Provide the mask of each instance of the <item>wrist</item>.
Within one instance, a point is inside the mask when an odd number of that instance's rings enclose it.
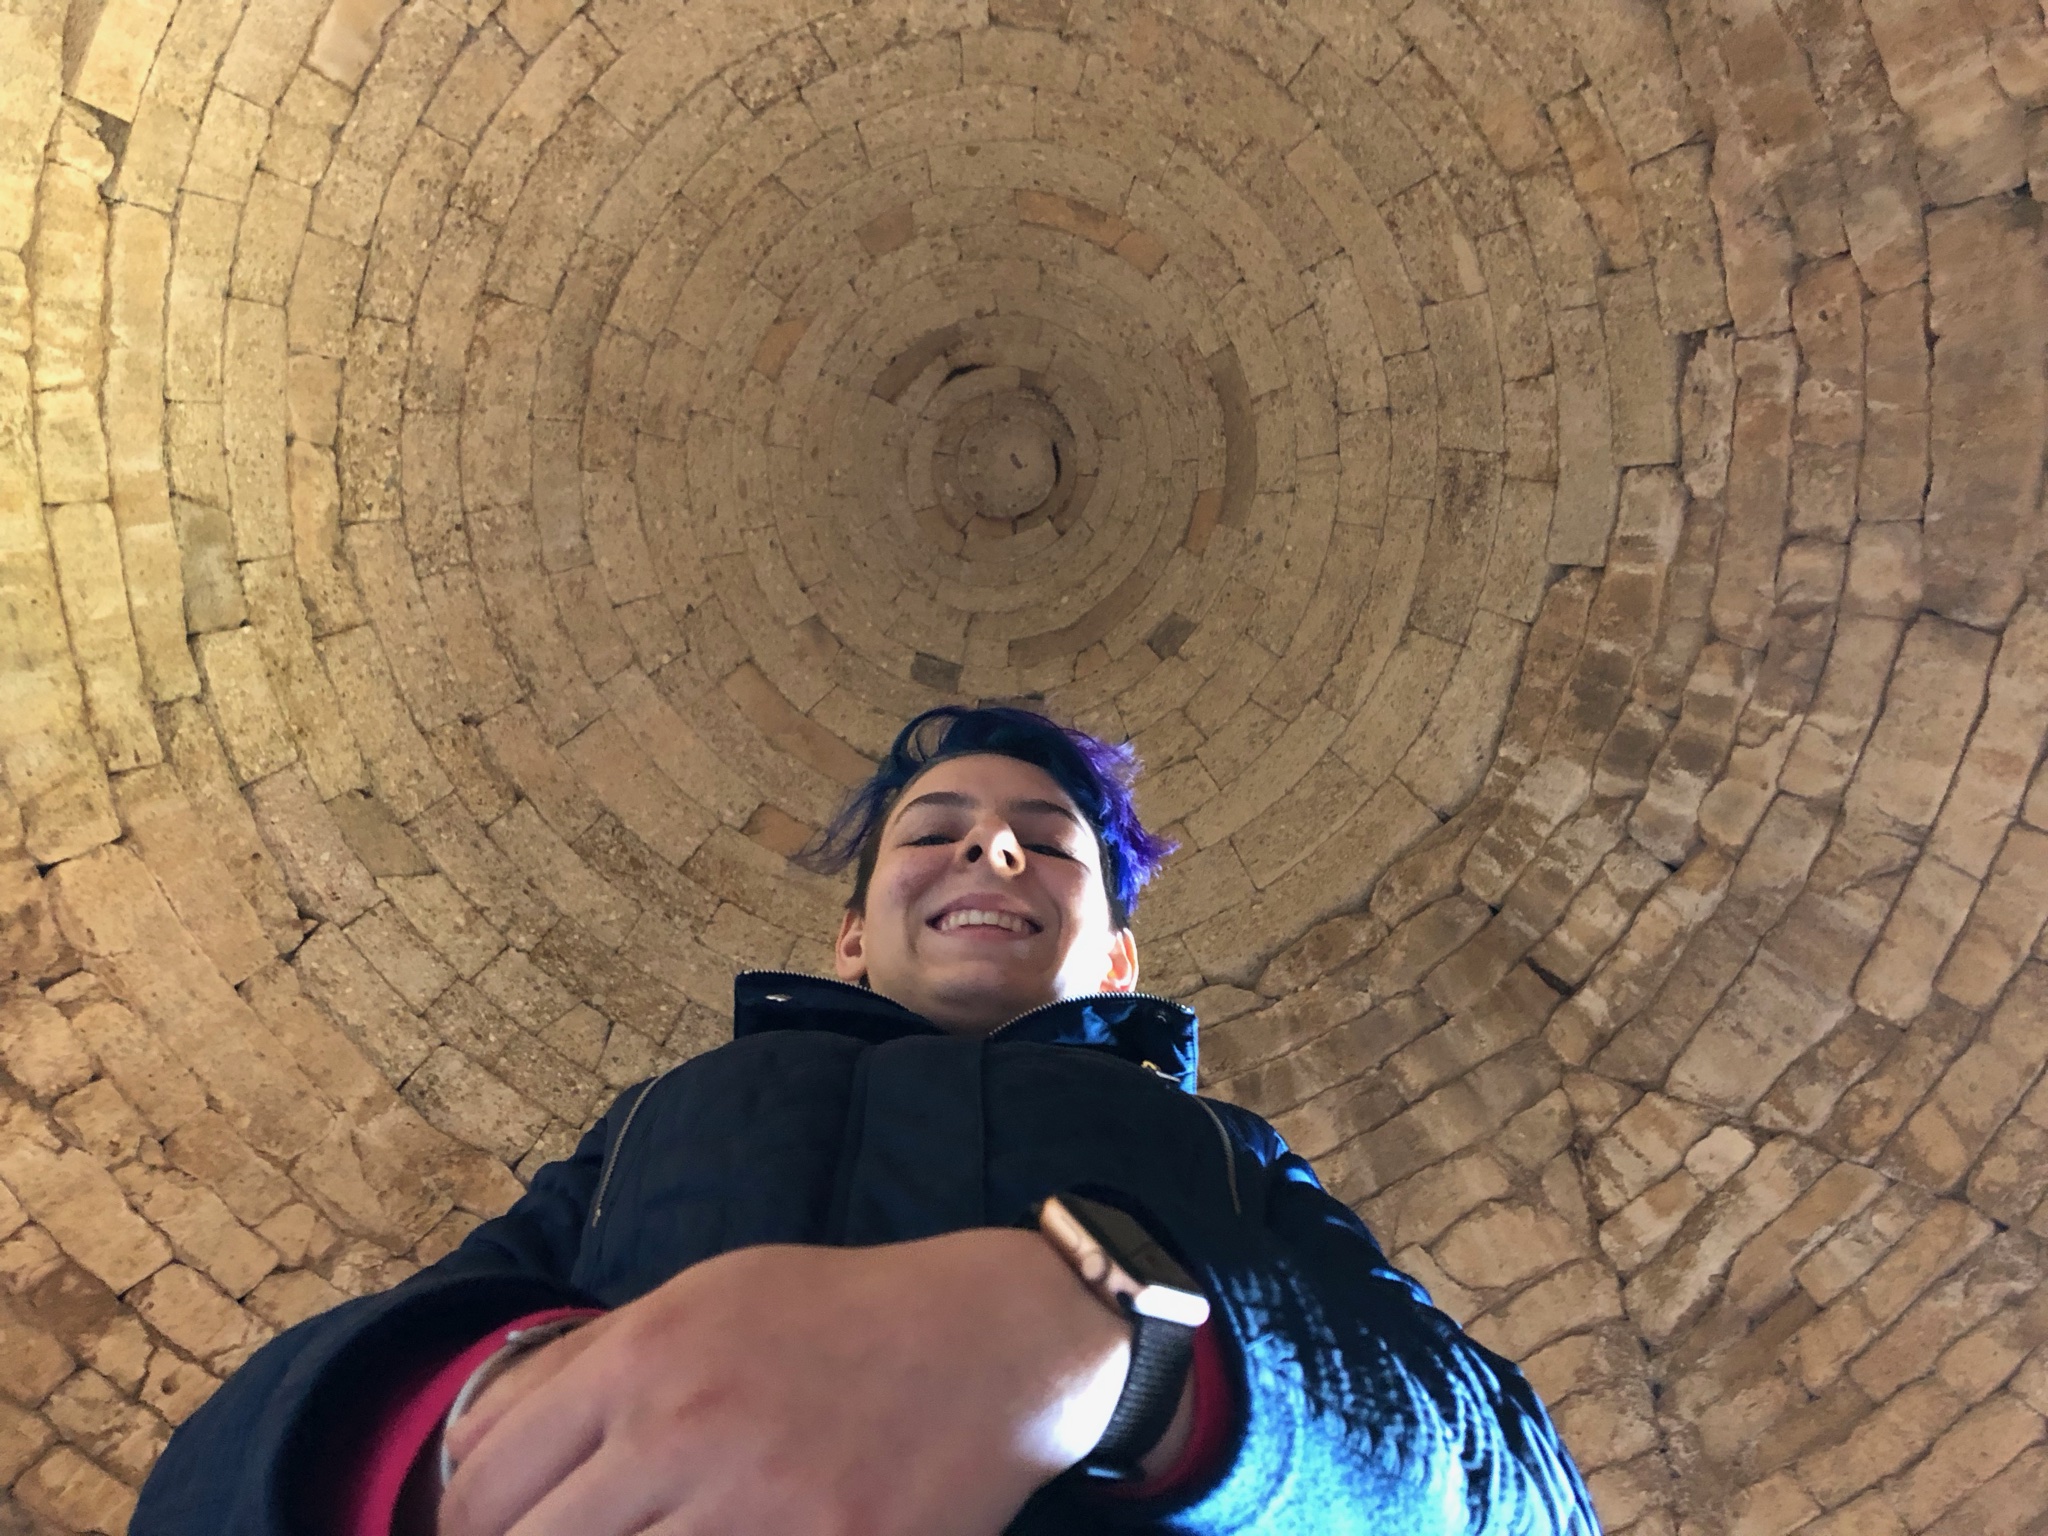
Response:
[[[1015,1449],[1030,1471],[1034,1487],[1070,1469],[1092,1451],[1110,1422],[1130,1367],[1131,1331],[1128,1322],[1111,1312],[1037,1232],[1023,1229],[979,1229],[939,1241],[971,1241],[989,1299],[987,1336],[1011,1357],[1014,1377],[1021,1385],[1018,1411],[1014,1417]]]
[[[1173,1417],[1161,1438],[1141,1459],[1139,1464],[1142,1480],[1147,1483],[1154,1482],[1179,1465],[1186,1453],[1194,1432],[1196,1399],[1194,1373],[1191,1366],[1183,1375],[1178,1402]]]
[[[1028,1240],[1017,1247],[1020,1275],[1030,1275],[1071,1321],[1073,1339],[1082,1352],[1083,1367],[1076,1379],[1076,1392],[1069,1412],[1070,1430],[1057,1471],[1067,1471],[1096,1448],[1123,1392],[1132,1361],[1133,1324],[1113,1310],[1040,1233],[1018,1232]],[[1188,1447],[1195,1424],[1194,1374],[1191,1368],[1182,1371],[1175,1409],[1161,1436],[1137,1462],[1140,1479],[1155,1480],[1178,1463]]]

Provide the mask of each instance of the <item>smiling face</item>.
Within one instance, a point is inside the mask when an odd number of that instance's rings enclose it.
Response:
[[[835,971],[845,981],[866,977],[871,987],[953,1033],[981,1034],[1038,1005],[1091,992],[1133,990],[1137,977],[1135,941],[1112,923],[1095,834],[1054,778],[1034,765],[993,753],[942,760],[907,785],[884,823],[863,911],[847,911],[835,949]]]

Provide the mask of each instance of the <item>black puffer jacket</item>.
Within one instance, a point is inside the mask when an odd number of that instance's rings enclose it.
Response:
[[[1123,1531],[1591,1536],[1597,1526],[1584,1490],[1544,1411],[1515,1368],[1473,1343],[1385,1260],[1369,1233],[1257,1115],[1194,1096],[1195,1017],[1179,1005],[1146,996],[1100,995],[1041,1007],[980,1040],[950,1037],[890,1000],[831,979],[753,972],[736,981],[735,1040],[626,1091],[568,1159],[543,1168],[511,1211],[479,1228],[452,1254],[385,1294],[352,1301],[292,1329],[259,1351],[172,1440],[145,1488],[131,1529],[140,1536],[281,1536],[319,1528],[307,1496],[370,1393],[412,1361],[531,1310],[571,1302],[623,1305],[703,1258],[761,1242],[868,1245],[1021,1221],[1044,1194],[1093,1185],[1138,1211],[1206,1286],[1226,1336],[1239,1412],[1232,1454],[1209,1485],[1154,1505],[1115,1504],[1057,1483],[1034,1499],[1011,1529],[1022,1536]]]

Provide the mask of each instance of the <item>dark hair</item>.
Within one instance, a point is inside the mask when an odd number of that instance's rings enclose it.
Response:
[[[1119,928],[1128,927],[1139,891],[1177,845],[1146,830],[1139,821],[1129,790],[1141,767],[1130,744],[1113,744],[1028,710],[1013,707],[945,705],[921,713],[903,727],[871,777],[857,789],[827,827],[796,857],[799,864],[819,873],[835,873],[854,863],[857,874],[848,909],[862,910],[879,849],[882,828],[901,791],[925,769],[946,759],[975,754],[1003,755],[1045,770],[1072,800],[1095,833],[1112,921]]]

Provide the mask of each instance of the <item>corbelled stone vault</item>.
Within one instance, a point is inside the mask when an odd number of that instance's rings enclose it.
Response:
[[[1208,1090],[1267,1113],[1449,1312],[1524,1367],[1554,1408],[1611,1530],[1642,1536],[2016,1536],[2048,1530],[2048,774],[2048,574],[2041,515],[2048,287],[2036,175],[2048,176],[2048,37],[2037,0],[79,0],[5,0],[0,23],[0,1532],[120,1532],[167,1433],[276,1330],[444,1255],[635,1080],[717,1042],[738,967],[823,968],[843,889],[788,862],[909,713],[947,699],[1023,699],[1141,749],[1145,814],[1182,843],[1137,920],[1147,985],[1201,1010]]]

